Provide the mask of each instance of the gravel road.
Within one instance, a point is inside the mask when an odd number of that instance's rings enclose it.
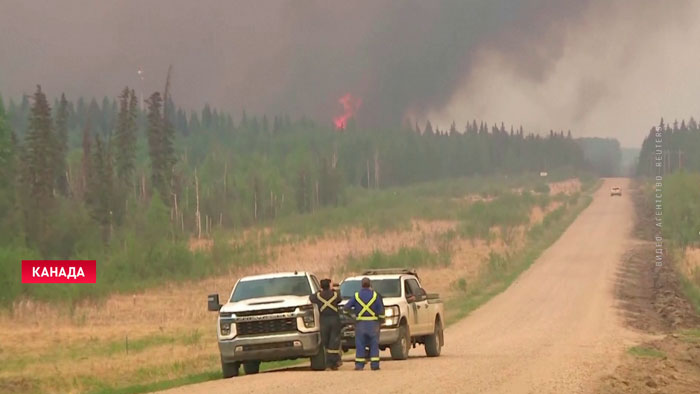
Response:
[[[549,249],[505,291],[462,320],[448,328],[445,333],[446,344],[439,358],[426,359],[422,346],[412,349],[410,360],[381,362],[381,371],[354,371],[349,356],[340,371],[312,372],[305,366],[181,387],[167,391],[172,394],[223,393],[358,393],[370,392],[393,393],[592,393],[601,375],[613,371],[626,347],[637,340],[637,335],[625,329],[613,295],[616,277],[624,251],[630,246],[634,212],[630,198],[625,192],[629,183],[627,179],[606,179],[590,205]],[[622,187],[623,197],[610,197],[609,190],[614,185]]]

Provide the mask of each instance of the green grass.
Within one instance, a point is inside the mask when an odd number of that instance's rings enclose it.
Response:
[[[631,355],[636,357],[649,358],[666,358],[666,354],[654,348],[642,346],[635,346],[628,349],[627,352]]]
[[[107,357],[118,354],[132,354],[142,352],[154,347],[168,345],[181,345],[194,346],[204,342],[203,333],[197,329],[172,335],[154,334],[136,338],[125,338],[114,341],[100,341],[95,338],[80,341],[55,347],[48,352],[29,356],[21,356],[17,357],[11,354],[3,354],[0,359],[4,370],[20,370],[30,364],[53,364],[69,360],[77,360],[95,357]]]
[[[471,239],[478,238],[488,239],[492,236],[490,232],[493,227],[500,227],[505,234],[507,228],[511,228],[528,222],[531,209],[535,204],[542,206],[548,203],[549,197],[544,195],[536,197],[527,192],[520,195],[508,192],[503,194],[491,201],[479,201],[473,204],[458,214],[461,220],[458,230],[460,235]]]
[[[662,201],[663,225],[662,229],[665,245],[669,253],[670,261],[680,261],[687,246],[696,246],[700,245],[700,192],[700,174],[691,172],[680,171],[664,177],[663,184],[663,197]],[[681,281],[681,287],[684,294],[694,307],[697,313],[700,314],[700,272],[696,271],[693,275],[687,276],[680,272],[676,272]],[[643,186],[645,190],[646,210],[653,215],[655,194],[652,182],[650,182]]]
[[[357,272],[369,269],[395,268],[399,267],[404,268],[437,267],[439,266],[444,267],[450,265],[450,255],[446,252],[431,252],[424,248],[412,247],[402,247],[395,253],[386,253],[376,250],[372,253],[366,256],[349,258],[346,264],[346,271],[353,272]]]
[[[684,294],[694,307],[697,314],[700,314],[700,283],[697,282],[697,279],[693,281],[682,274],[678,273],[681,279],[681,287]],[[698,276],[696,273],[696,277]]]
[[[221,379],[222,375],[221,369],[217,368],[212,370],[185,375],[174,379],[162,380],[144,384],[138,384],[120,387],[112,387],[98,382],[95,384],[103,386],[95,390],[88,392],[92,394],[138,394],[164,390],[176,387],[204,382],[214,380]],[[298,365],[303,363],[297,360],[287,360],[285,361],[262,363],[260,369],[261,372]],[[244,375],[243,367],[240,369],[241,375]]]
[[[689,329],[681,331],[680,335],[680,339],[685,342],[696,343],[700,343],[700,328],[696,328],[694,329]]]
[[[480,195],[486,198],[500,197],[515,188],[532,189],[543,182],[535,173],[516,176],[480,176],[421,183],[405,187],[398,187],[376,190],[370,190],[355,188],[348,191],[348,200],[345,205],[337,207],[327,207],[306,215],[296,214],[281,218],[274,223],[274,232],[298,237],[319,236],[346,226],[362,227],[369,233],[373,233],[404,228],[409,225],[411,219],[453,219],[456,213],[462,211],[465,205],[461,199],[468,195]]]
[[[147,384],[139,384],[118,388],[110,387],[106,387],[90,392],[94,394],[135,394],[146,393],[164,390],[180,386],[195,384],[217,379],[221,378],[221,370],[212,370],[206,372],[191,374],[173,379],[159,381]]]

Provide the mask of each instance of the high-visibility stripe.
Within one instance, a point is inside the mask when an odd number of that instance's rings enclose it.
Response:
[[[317,297],[323,304],[320,308],[320,312],[322,312],[327,308],[329,308],[337,313],[338,309],[336,306],[332,305],[332,303],[337,297],[337,293],[334,292],[332,297],[331,298],[327,300],[322,297],[320,292],[317,292]]]
[[[366,316],[368,317],[362,316],[358,316],[356,319],[356,320],[361,321],[374,321],[378,320],[378,317]]]
[[[376,313],[371,309],[370,309],[373,304],[376,300],[377,296],[377,292],[373,292],[371,300],[366,304],[362,301],[359,295],[359,291],[355,293],[355,298],[357,302],[363,309],[357,314],[357,320],[376,320],[377,318]],[[366,312],[370,314],[370,316],[366,316],[362,315]],[[367,318],[371,316],[371,319]]]
[[[332,354],[339,354],[340,352],[340,350],[326,349],[326,352]]]
[[[371,360],[372,362],[376,362],[380,361],[380,357],[372,357]]]
[[[360,363],[365,363],[367,360],[363,358],[357,358],[356,357],[355,362]]]

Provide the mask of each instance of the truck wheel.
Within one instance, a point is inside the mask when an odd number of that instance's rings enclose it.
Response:
[[[225,363],[222,359],[221,363],[223,378],[226,379],[233,377],[239,376],[240,362]]]
[[[425,352],[428,357],[436,357],[440,355],[441,351],[441,347],[443,331],[442,325],[439,320],[435,322],[434,334],[430,335],[425,338]]]
[[[320,345],[318,353],[310,358],[310,366],[312,370],[317,371],[322,371],[326,369],[326,354],[325,349],[323,345]]]
[[[247,375],[257,374],[259,371],[261,362],[259,361],[247,361],[243,363],[243,368],[245,372],[246,376]]]
[[[409,334],[408,329],[405,325],[401,325],[399,329],[399,339],[394,343],[390,347],[390,351],[392,359],[397,360],[403,360],[407,359],[411,343]]]

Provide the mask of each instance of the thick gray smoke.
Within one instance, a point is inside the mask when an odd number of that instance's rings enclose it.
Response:
[[[328,122],[342,110],[337,99],[348,93],[363,100],[357,120],[368,125],[402,121],[406,117],[418,120],[447,109],[458,94],[474,85],[473,75],[484,53],[499,53],[499,58],[519,80],[533,85],[546,82],[566,50],[572,32],[580,31],[584,15],[596,14],[602,24],[610,22],[606,2],[591,0],[461,0],[423,1],[415,0],[334,2],[319,0],[244,2],[221,0],[194,2],[189,0],[111,1],[88,2],[76,0],[46,1],[5,0],[0,19],[0,93],[16,97],[40,82],[51,95],[64,91],[69,95],[114,95],[126,84],[146,93],[163,87],[165,71],[170,63],[174,68],[174,97],[180,105],[197,109],[205,102],[230,111],[304,114]],[[591,99],[606,92],[594,83],[581,92],[581,102],[576,105],[580,117],[586,117]],[[655,2],[646,0],[624,3],[626,17],[618,22],[625,25]],[[650,23],[661,25],[671,23],[664,16]],[[686,2],[674,2],[674,9],[684,9]],[[144,70],[144,81],[136,75],[139,68]],[[595,34],[595,24],[585,27]]]
[[[328,119],[339,110],[337,99],[347,92],[364,100],[358,117],[371,123],[400,120],[407,111],[419,113],[444,106],[470,67],[471,56],[478,45],[499,45],[516,51],[526,59],[523,64],[534,74],[540,73],[542,59],[531,58],[532,52],[525,47],[545,39],[551,28],[575,15],[585,2],[544,0],[495,0],[426,2],[415,0],[344,2],[315,1],[255,2],[205,1],[138,1],[88,2],[80,1],[38,2],[17,0],[4,7],[0,22],[0,45],[2,49],[0,87],[14,95],[32,89],[35,83],[45,83],[49,92],[67,91],[73,94],[115,95],[121,85],[128,84],[147,90],[160,87],[168,63],[174,65],[176,97],[182,103],[193,106],[209,101],[220,107],[301,113]],[[142,83],[137,77],[136,69],[143,68],[146,80]],[[551,53],[536,53],[546,59]]]

